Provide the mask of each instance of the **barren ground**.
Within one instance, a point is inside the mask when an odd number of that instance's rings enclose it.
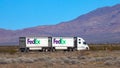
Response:
[[[120,52],[119,50],[117,51],[82,51],[66,52],[62,51],[52,52],[38,52],[22,53],[9,54],[5,53],[0,53],[0,68],[119,68],[120,66]]]

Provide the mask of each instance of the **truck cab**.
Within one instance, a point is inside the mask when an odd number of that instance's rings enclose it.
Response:
[[[89,46],[87,44],[85,40],[79,37],[77,37],[77,50],[89,50]]]

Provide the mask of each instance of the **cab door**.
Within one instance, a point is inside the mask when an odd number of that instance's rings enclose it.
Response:
[[[78,37],[77,40],[77,50],[89,50],[89,48],[87,44],[84,39]]]
[[[85,41],[81,38],[78,37],[77,40],[77,50],[82,50],[86,48],[85,44],[84,43]]]

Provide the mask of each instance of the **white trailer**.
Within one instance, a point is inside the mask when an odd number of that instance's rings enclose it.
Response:
[[[58,50],[63,49],[64,50],[68,50],[69,48],[69,50],[74,48],[74,37],[52,37],[52,45],[53,49]]]
[[[86,44],[85,40],[79,37],[20,37],[19,39],[20,51],[23,52],[28,52],[30,50],[35,50],[48,51],[63,50],[73,51],[74,50],[89,50],[89,46]]]
[[[41,50],[46,51],[50,50],[51,46],[50,43],[52,42],[48,42],[50,41],[48,40],[52,38],[48,37],[20,37],[19,40],[20,44],[19,42],[20,48],[20,50],[23,51],[36,50]]]
[[[53,49],[58,50],[70,50],[68,51],[75,50],[89,50],[89,48],[84,39],[83,39],[79,37],[52,37],[52,45]]]

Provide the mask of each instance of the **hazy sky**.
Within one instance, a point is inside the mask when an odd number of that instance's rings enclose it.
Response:
[[[108,6],[112,6],[118,4],[120,4],[120,0],[0,0],[0,28],[11,29],[13,30],[26,28],[28,27],[32,27],[42,25],[50,25],[57,24],[61,22],[64,22],[69,21],[76,18],[77,17],[83,14],[85,14],[91,11],[101,7]]]

